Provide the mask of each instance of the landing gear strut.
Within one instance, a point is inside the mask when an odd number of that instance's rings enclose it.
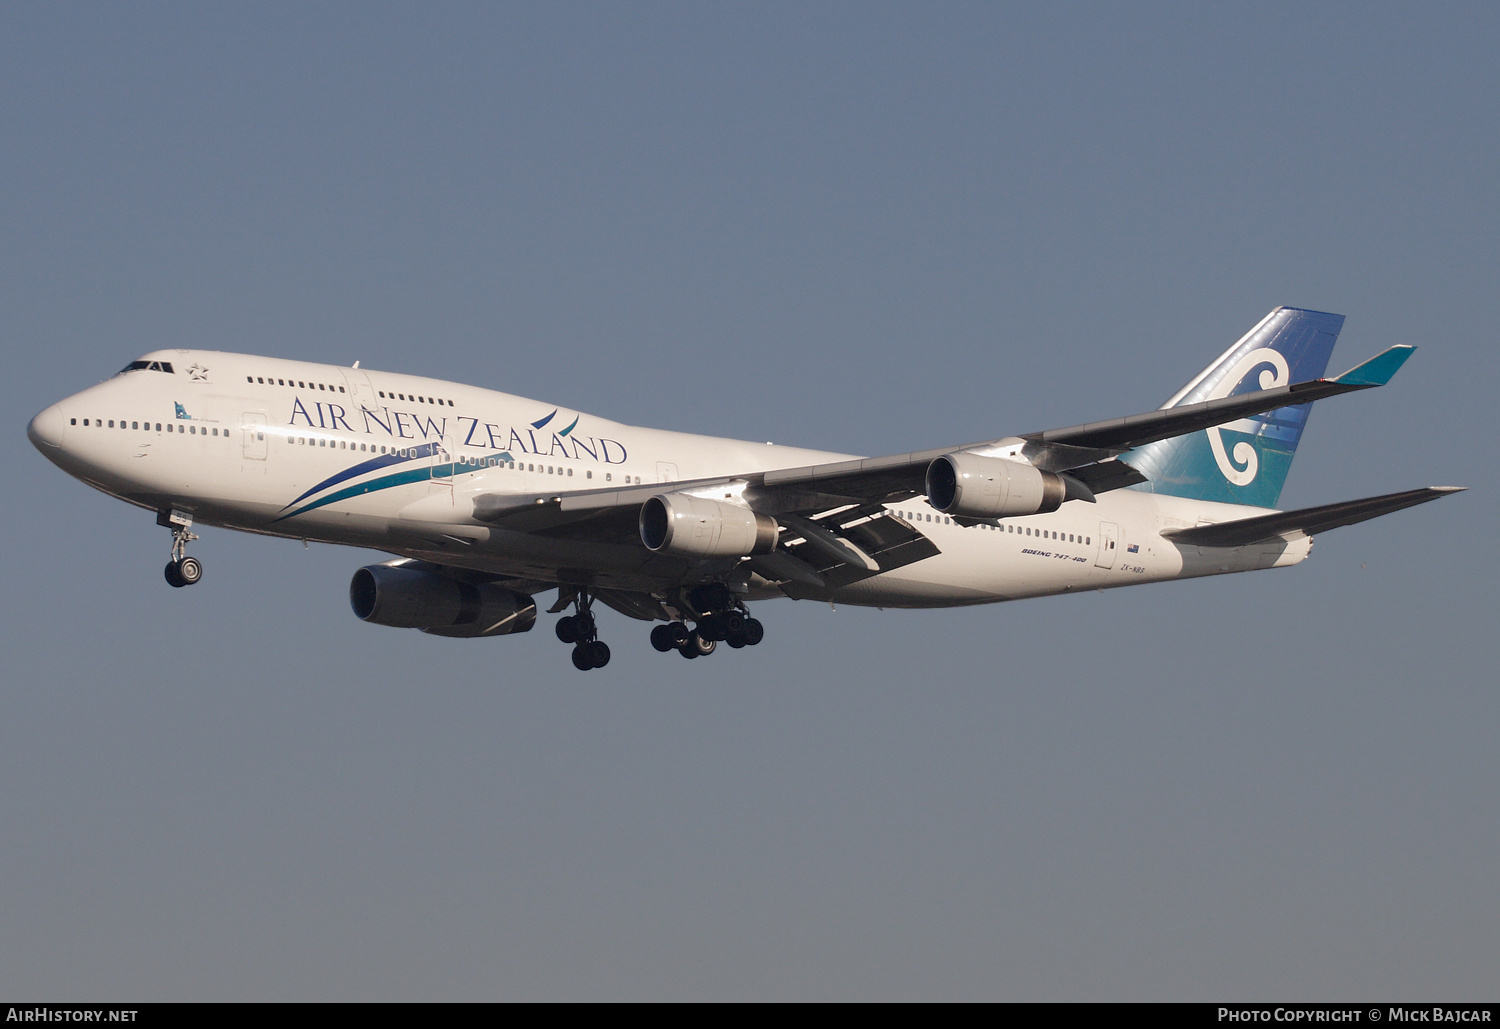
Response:
[[[576,613],[559,618],[554,631],[561,642],[574,644],[572,658],[574,666],[580,670],[585,671],[606,666],[612,656],[608,645],[597,639],[597,626],[591,611],[592,599],[580,589],[574,600]]]
[[[158,513],[158,524],[167,527],[171,530],[173,541],[171,553],[173,559],[165,566],[164,575],[169,585],[179,588],[197,583],[204,574],[201,561],[185,554],[187,544],[200,538],[190,531],[191,516],[175,509],[165,509]]]

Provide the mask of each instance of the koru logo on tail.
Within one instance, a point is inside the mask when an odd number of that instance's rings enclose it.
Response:
[[[1268,363],[1271,367],[1260,372],[1258,383],[1260,389],[1265,390],[1290,384],[1290,370],[1286,359],[1280,352],[1267,348],[1258,348],[1244,355],[1224,376],[1204,400],[1212,400],[1229,396],[1242,380],[1259,365]],[[1221,472],[1229,482],[1237,486],[1248,486],[1257,476],[1259,463],[1257,451],[1252,444],[1242,441],[1234,445],[1232,457],[1226,452],[1220,426],[1214,426],[1206,430],[1215,460]]]

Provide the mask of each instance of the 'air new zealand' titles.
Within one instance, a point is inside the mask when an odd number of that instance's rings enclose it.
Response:
[[[957,606],[1297,564],[1310,553],[1312,534],[1437,499],[1459,488],[1431,487],[1287,512],[1274,509],[1314,400],[1385,385],[1414,350],[1395,346],[1335,378],[1323,378],[1343,317],[1279,307],[1156,410],[1122,418],[874,459],[633,427],[480,388],[408,376],[229,353],[174,351],[144,355],[113,378],[48,407],[31,421],[27,435],[46,458],[90,485],[155,514],[173,538],[166,580],[176,588],[199,582],[203,565],[186,551],[196,524],[379,549],[397,558],[356,571],[349,591],[355,615],[368,622],[469,639],[528,631],[537,619],[536,595],[555,590],[556,632],[581,670],[605,666],[611,651],[599,638],[594,602],[648,623],[653,647],[692,658],[760,643],[765,631],[748,604],[787,596],[895,608]]]

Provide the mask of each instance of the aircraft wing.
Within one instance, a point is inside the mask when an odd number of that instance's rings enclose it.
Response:
[[[1402,492],[1287,512],[1279,512],[1215,524],[1163,531],[1161,535],[1172,542],[1203,547],[1238,547],[1279,540],[1292,540],[1345,525],[1353,524],[1405,508],[1429,502],[1462,491],[1465,487],[1427,487]]]
[[[1014,448],[1044,471],[1067,472],[1097,493],[1146,480],[1141,473],[1114,459],[1131,449],[1252,416],[1386,384],[1416,348],[1395,346],[1335,379],[1315,380],[1115,419],[1005,438],[893,455],[682,481],[670,484],[670,492],[694,492],[726,484],[744,484],[746,500],[767,514],[820,510],[867,501],[901,501],[926,491],[927,465],[949,453]],[[488,493],[475,501],[474,517],[528,531],[599,516],[617,509],[630,513],[625,522],[632,523],[641,503],[665,490],[662,483],[558,493]]]
[[[1139,446],[1286,407],[1385,384],[1416,348],[1396,345],[1336,378],[1312,380],[1213,400],[1060,429],[1053,429],[1000,439],[889,456],[767,472],[760,479],[761,488],[774,492],[810,491],[839,497],[899,500],[925,491],[925,470],[932,460],[950,453],[1000,448],[1022,444],[1021,453],[1036,466],[1047,471],[1068,473],[1097,493],[1144,481],[1144,476],[1113,458]]]
[[[1415,348],[1396,345],[1335,379],[1319,379],[1119,418],[993,440],[884,456],[678,482],[532,495],[488,494],[475,499],[475,518],[519,530],[571,536],[565,526],[593,523],[576,537],[601,540],[633,538],[638,508],[649,498],[665,491],[708,494],[719,485],[741,490],[752,507],[768,514],[813,513],[872,502],[896,502],[924,494],[926,469],[932,461],[950,453],[1010,448],[1044,471],[1063,472],[1086,487],[1080,497],[1145,481],[1139,472],[1114,458],[1135,447],[1282,408],[1385,384]]]

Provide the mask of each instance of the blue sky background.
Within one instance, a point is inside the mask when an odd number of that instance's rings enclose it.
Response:
[[[1500,942],[1495,473],[1500,17],[1493,5],[555,5],[5,5],[0,15],[0,388],[6,424],[0,713],[0,992],[14,998],[246,999],[1469,999],[1492,996]],[[1388,389],[1319,404],[1281,500],[1290,508],[1437,483],[1473,486],[1460,497],[1319,537],[1312,561],[1291,570],[951,612],[879,612],[786,601],[765,605],[766,645],[690,663],[650,650],[643,626],[606,613],[609,671],[578,675],[546,624],[524,637],[458,642],[360,624],[346,606],[349,574],[379,555],[204,530],[205,582],[186,592],[165,587],[166,531],[51,467],[24,439],[30,415],[157,347],[209,347],[436,375],[642,424],[877,455],[1150,410],[1279,303],[1347,314],[1333,371],[1399,342],[1422,348]]]

